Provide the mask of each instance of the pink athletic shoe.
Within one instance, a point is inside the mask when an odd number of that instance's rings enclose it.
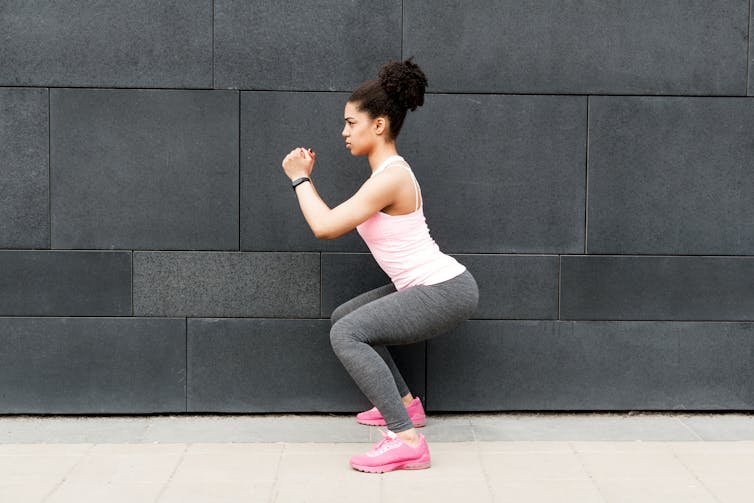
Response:
[[[352,457],[350,461],[352,467],[357,470],[370,473],[382,473],[400,469],[413,470],[430,468],[431,464],[429,450],[424,436],[419,434],[420,443],[418,447],[413,447],[405,443],[393,432],[380,430],[384,438],[368,452],[362,455]]]
[[[415,397],[412,401],[406,408],[413,425],[417,428],[426,426],[426,416],[421,402],[419,397]],[[386,426],[386,422],[377,408],[373,407],[372,409],[356,414],[357,422],[361,424],[373,426]]]

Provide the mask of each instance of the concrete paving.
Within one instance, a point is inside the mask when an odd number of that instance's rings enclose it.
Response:
[[[249,502],[280,503],[317,502],[482,502],[648,502],[754,502],[754,416],[747,414],[476,414],[472,415],[430,415],[424,433],[429,441],[433,465],[429,470],[366,474],[349,469],[348,457],[366,451],[379,437],[377,429],[356,424],[352,416],[304,415],[93,417],[0,416],[0,503],[123,502]]]

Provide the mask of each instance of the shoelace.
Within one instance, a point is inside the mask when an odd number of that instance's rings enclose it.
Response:
[[[373,448],[367,455],[373,457],[383,454],[388,451],[396,448],[400,447],[401,443],[396,434],[391,431],[387,431],[379,429],[380,433],[383,435],[383,439],[377,444]]]

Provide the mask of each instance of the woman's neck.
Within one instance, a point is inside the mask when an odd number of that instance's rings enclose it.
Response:
[[[399,155],[398,154],[394,141],[389,143],[385,143],[377,147],[368,154],[368,160],[373,173],[388,157]]]

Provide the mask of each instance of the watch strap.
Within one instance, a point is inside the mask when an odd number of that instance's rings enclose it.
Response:
[[[311,182],[311,179],[308,177],[300,177],[293,181],[292,182],[292,188],[295,192],[296,187],[301,184],[305,182]]]

